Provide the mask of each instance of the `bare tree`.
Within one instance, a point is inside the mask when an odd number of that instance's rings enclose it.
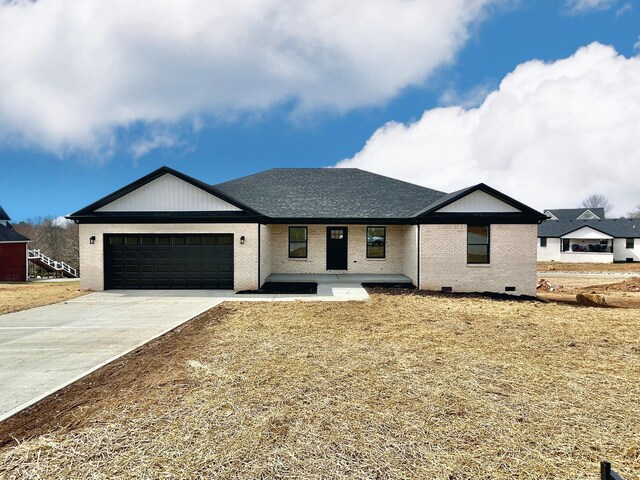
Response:
[[[39,249],[44,254],[52,258],[57,261],[62,261],[76,268],[79,266],[79,252],[78,225],[73,222],[49,217],[36,217],[13,225],[16,231],[24,235],[32,240],[29,246],[30,249]]]
[[[605,212],[608,213],[613,209],[613,205],[605,195],[599,194],[592,194],[582,201],[582,206],[586,208],[598,208],[596,207],[604,208]]]
[[[638,204],[633,211],[629,212],[627,215],[628,218],[640,218],[640,204]]]

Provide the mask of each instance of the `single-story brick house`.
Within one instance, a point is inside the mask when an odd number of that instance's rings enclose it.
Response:
[[[29,239],[15,231],[10,223],[10,218],[0,205],[0,282],[21,282],[28,281],[28,247]]]
[[[466,292],[504,292],[517,295],[535,295],[537,225],[545,218],[542,214],[482,183],[449,194],[357,169],[274,169],[212,186],[165,166],[67,217],[80,224],[81,288],[97,290],[127,288],[232,288],[238,291],[258,289],[271,274],[400,274],[421,289]]]
[[[538,226],[538,252],[537,256],[539,261],[554,261],[566,263],[594,263],[635,262],[640,261],[640,219],[612,218],[606,218],[604,208],[575,208],[573,209],[561,209],[545,210],[546,220]]]

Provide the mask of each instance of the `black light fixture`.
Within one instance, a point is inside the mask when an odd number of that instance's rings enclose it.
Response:
[[[245,236],[240,236],[240,244],[244,244],[245,242]]]
[[[90,239],[90,243],[91,245],[95,244],[96,237],[95,236],[91,236]]]

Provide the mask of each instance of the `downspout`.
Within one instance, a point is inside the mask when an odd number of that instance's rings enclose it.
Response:
[[[417,277],[417,287],[420,291],[420,257],[421,259],[420,250],[420,224],[417,224]]]

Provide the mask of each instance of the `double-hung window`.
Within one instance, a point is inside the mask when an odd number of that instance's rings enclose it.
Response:
[[[307,227],[289,227],[289,258],[307,258],[308,248],[308,232]]]
[[[385,259],[386,239],[386,227],[367,227],[366,258],[375,259]]]
[[[487,225],[467,225],[467,264],[490,264],[490,227]]]
[[[547,247],[547,237],[540,237],[540,247]]]
[[[626,248],[629,249],[633,249],[634,247],[634,238],[626,238]]]

